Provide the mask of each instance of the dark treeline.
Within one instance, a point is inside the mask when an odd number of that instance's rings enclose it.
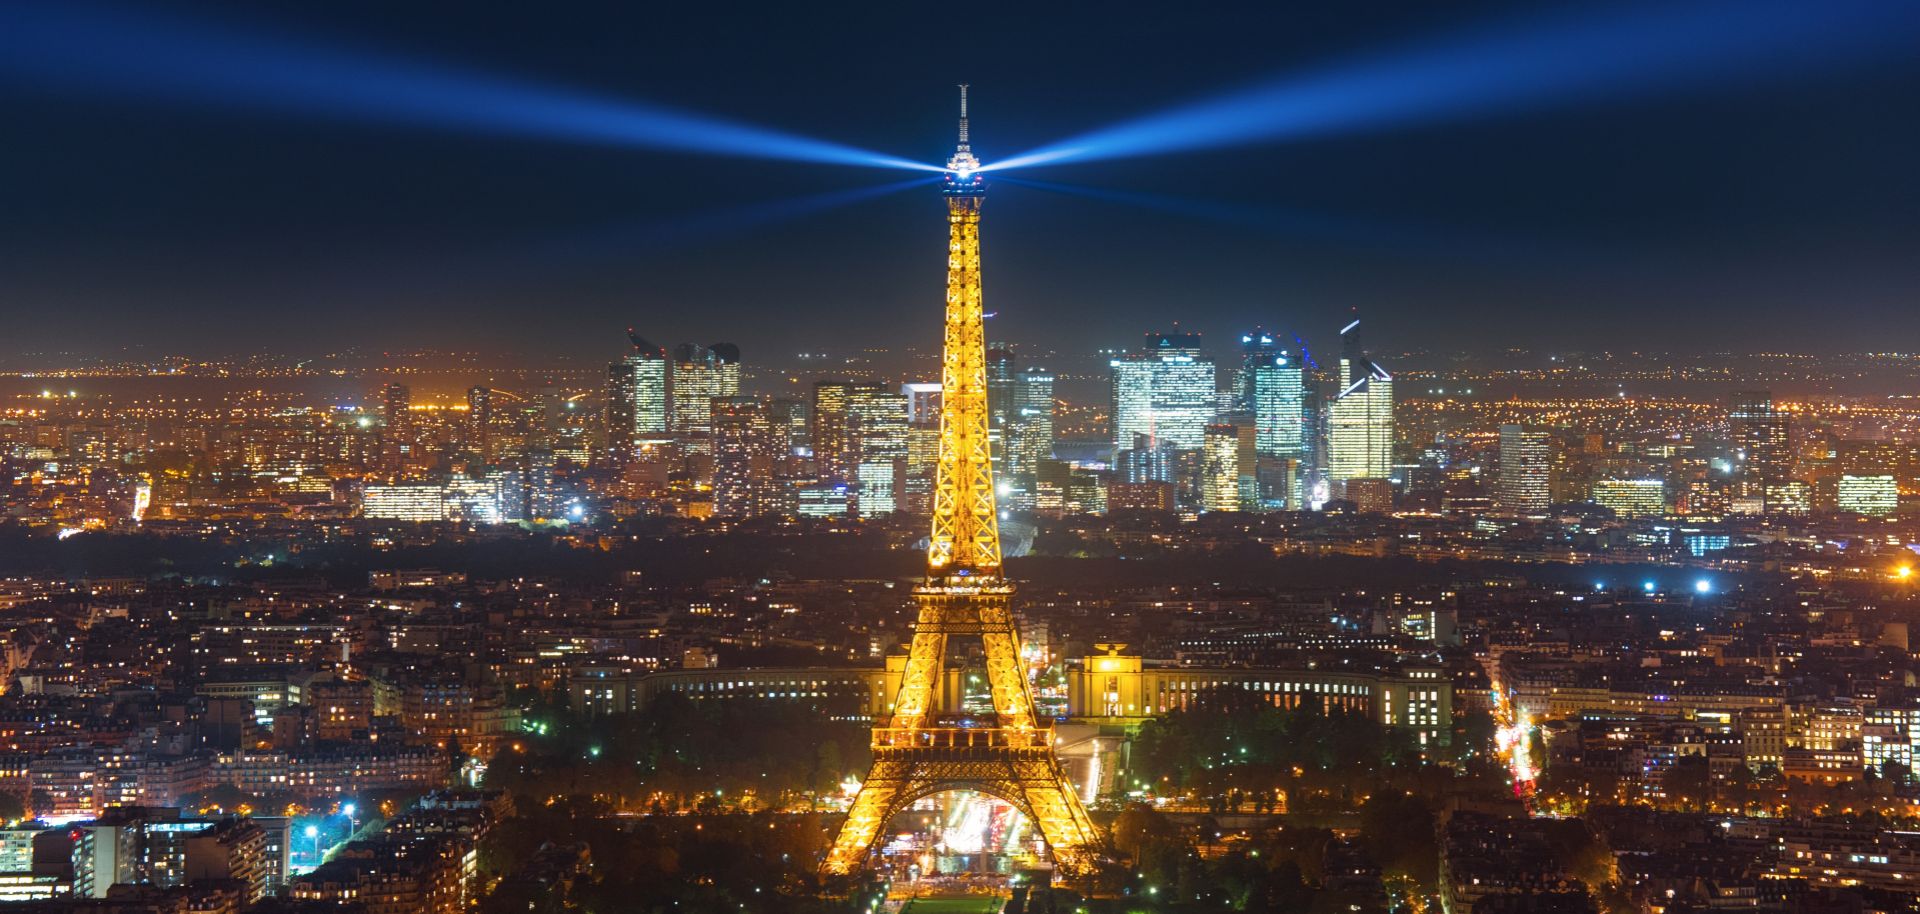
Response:
[[[60,541],[49,532],[0,522],[0,575],[95,576],[176,576],[247,580],[318,576],[339,587],[363,586],[371,569],[426,566],[469,573],[477,578],[560,577],[583,583],[612,583],[629,570],[641,570],[652,583],[689,586],[712,578],[790,576],[806,579],[911,578],[924,573],[924,555],[884,533],[777,535],[749,528],[722,534],[670,535],[658,520],[630,525],[631,540],[615,534],[587,549],[549,531],[502,531],[495,537],[376,548],[365,536],[315,544],[273,535],[171,537],[156,534],[91,532]],[[1068,547],[1048,552],[1049,537],[1043,535],[1037,553],[1008,560],[1008,576],[1037,586],[1110,588],[1207,585],[1319,589],[1409,587],[1494,575],[1522,577],[1542,584],[1590,589],[1593,569],[1564,565],[1491,562],[1422,562],[1404,558],[1277,556],[1255,542],[1218,552],[1179,552],[1125,559]],[[1671,577],[1675,570],[1623,565],[1607,567],[1606,576],[1623,581]]]

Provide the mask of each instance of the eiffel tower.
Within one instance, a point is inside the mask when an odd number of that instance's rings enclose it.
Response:
[[[822,868],[828,874],[848,874],[863,866],[881,829],[898,812],[927,795],[952,790],[971,790],[1001,799],[1022,812],[1039,830],[1061,875],[1072,878],[1092,876],[1104,856],[1102,840],[1054,753],[1052,726],[1036,719],[1030,687],[1020,659],[1018,632],[1010,608],[1014,587],[1000,575],[1002,560],[990,456],[983,305],[980,278],[979,219],[986,187],[969,147],[966,88],[962,84],[958,150],[949,161],[944,188],[950,227],[940,443],[926,581],[913,591],[918,613],[910,654],[892,717],[872,731],[872,767]],[[995,713],[987,720],[943,714],[934,705],[935,686],[944,671],[948,638],[977,635],[983,646]]]

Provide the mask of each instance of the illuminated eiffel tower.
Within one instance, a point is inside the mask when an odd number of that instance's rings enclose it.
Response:
[[[1026,815],[1048,844],[1058,872],[1067,877],[1092,876],[1104,855],[1102,841],[1054,753],[1052,728],[1035,717],[1031,691],[1020,657],[1018,634],[1010,609],[1013,585],[1000,576],[1002,562],[990,451],[979,241],[980,208],[986,189],[969,145],[965,89],[962,85],[958,151],[949,161],[944,190],[950,225],[940,442],[927,580],[913,592],[919,610],[911,650],[892,717],[872,731],[873,765],[822,868],[829,874],[847,874],[862,867],[880,830],[895,814],[925,796],[949,790],[972,790],[999,798]],[[943,674],[949,636],[978,636],[983,646],[995,714],[985,720],[942,714],[934,706],[935,686]]]

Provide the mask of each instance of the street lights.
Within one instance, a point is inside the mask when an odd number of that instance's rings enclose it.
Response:
[[[305,832],[306,836],[313,841],[315,865],[317,868],[321,862],[320,831],[317,825],[309,825],[306,827]]]

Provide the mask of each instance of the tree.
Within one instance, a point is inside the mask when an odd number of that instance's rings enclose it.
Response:
[[[1433,816],[1424,802],[1408,795],[1382,791],[1374,795],[1361,807],[1361,842],[1386,876],[1399,876],[1408,878],[1427,891],[1432,891],[1438,879],[1438,847]]]
[[[1704,810],[1711,793],[1711,773],[1709,763],[1705,755],[1686,755],[1679,758],[1665,771],[1661,780],[1662,788],[1669,799],[1684,808],[1696,811]]]
[[[10,822],[25,817],[27,811],[25,801],[22,795],[11,792],[0,791],[0,822]]]
[[[1897,785],[1906,785],[1912,781],[1912,771],[1909,766],[1895,759],[1888,759],[1881,766],[1881,774],[1888,782]]]

